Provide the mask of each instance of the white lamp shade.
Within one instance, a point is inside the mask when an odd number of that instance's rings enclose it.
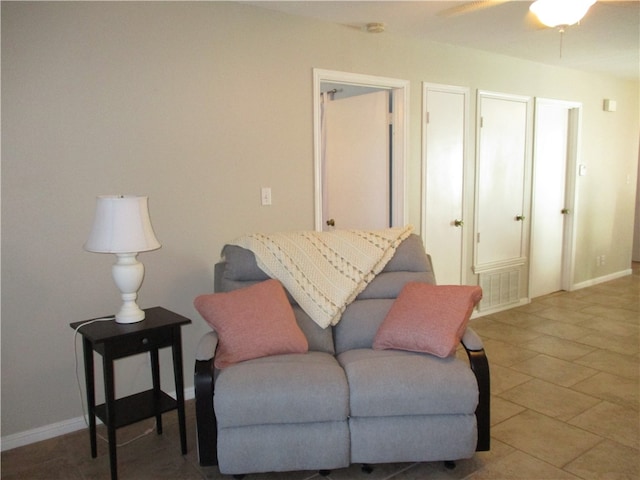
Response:
[[[537,0],[530,6],[530,10],[535,14],[542,23],[550,27],[573,25],[581,20],[596,0]]]
[[[148,251],[158,249],[161,245],[156,237],[151,224],[148,208],[148,196],[132,196],[108,195],[97,197],[95,217],[90,235],[84,246],[86,251],[101,253],[128,253]]]

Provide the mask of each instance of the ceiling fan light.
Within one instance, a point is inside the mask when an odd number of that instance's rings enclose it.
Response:
[[[581,20],[596,0],[537,0],[530,5],[530,9],[544,25],[551,27],[573,25]]]

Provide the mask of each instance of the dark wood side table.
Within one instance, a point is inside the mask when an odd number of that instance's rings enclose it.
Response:
[[[159,306],[145,310],[145,320],[131,324],[120,324],[113,321],[98,321],[82,326],[92,320],[70,323],[71,327],[82,335],[86,386],[87,404],[92,458],[97,457],[96,428],[96,416],[107,426],[111,474],[112,480],[117,480],[116,429],[152,417],[156,417],[156,429],[158,434],[162,433],[162,413],[177,409],[178,413],[181,447],[182,454],[187,454],[181,336],[181,326],[192,322],[188,319]],[[114,361],[121,358],[146,352],[150,352],[153,388],[127,397],[116,399],[114,381]],[[175,400],[160,389],[160,379],[158,350],[164,347],[172,347],[176,395]],[[105,395],[105,404],[95,405],[94,361],[93,351],[102,354]]]

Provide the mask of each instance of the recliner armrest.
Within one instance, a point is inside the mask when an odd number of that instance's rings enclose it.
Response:
[[[216,332],[212,331],[204,335],[200,340],[197,347],[194,375],[194,383],[196,410],[196,420],[197,440],[199,463],[204,466],[217,465],[217,424],[214,409],[213,400],[215,385],[215,369],[213,360],[218,342],[218,336]]]
[[[471,329],[468,326],[461,340],[468,357],[471,369],[475,376],[478,385],[479,399],[475,414],[477,419],[478,439],[476,449],[478,451],[488,451],[490,448],[490,374],[488,362],[483,346],[481,338]]]
[[[461,341],[464,346],[466,350],[476,351],[483,350],[484,346],[482,340],[478,334],[474,330],[469,327],[467,327]]]
[[[204,361],[212,359],[214,357],[216,348],[218,343],[218,336],[216,331],[210,331],[201,337],[196,349],[195,357],[197,361]]]

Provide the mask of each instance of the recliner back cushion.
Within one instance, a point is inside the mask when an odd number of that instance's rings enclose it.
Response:
[[[227,292],[248,287],[270,279],[258,266],[254,255],[251,251],[235,245],[226,245],[223,249],[222,254],[224,261],[215,265],[214,291],[219,292]],[[309,350],[335,354],[333,338],[333,332],[331,328],[323,329],[312,320],[297,304],[288,292],[286,292],[293,309],[298,325],[307,338]]]
[[[346,309],[336,327],[323,329],[312,320],[297,304],[287,291],[288,298],[293,307],[297,322],[307,338],[310,350],[334,354],[355,348],[371,348],[377,330],[384,319],[392,304],[406,283],[413,281],[436,284],[430,257],[426,254],[420,237],[413,233],[398,246],[393,257],[384,268]],[[254,255],[251,251],[235,245],[226,245],[221,253],[225,261],[216,265],[215,274],[215,290],[224,292],[246,287],[270,278],[258,266]]]
[[[371,348],[376,333],[394,302],[394,299],[374,299],[356,300],[349,305],[345,310],[339,323],[334,327],[335,339],[335,346],[337,354],[353,349],[364,348]]]

